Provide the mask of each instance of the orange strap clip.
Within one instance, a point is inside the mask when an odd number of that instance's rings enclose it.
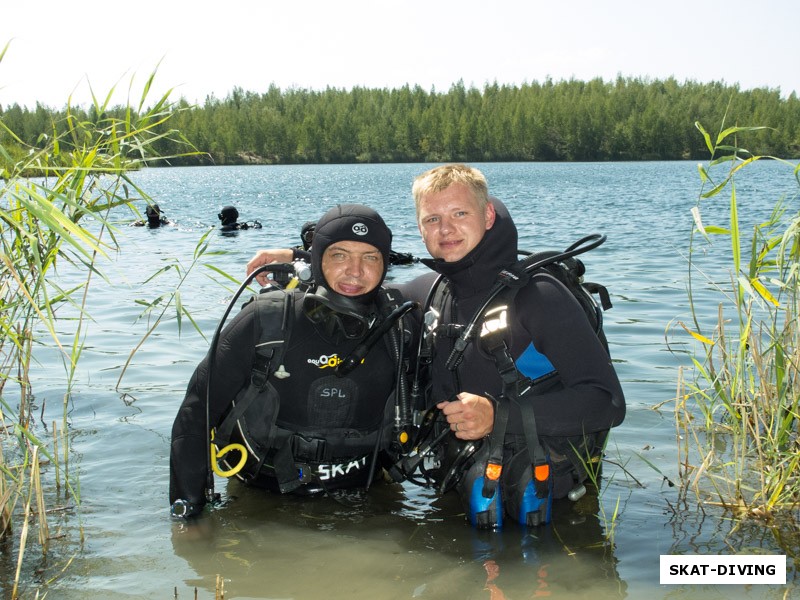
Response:
[[[502,471],[502,465],[488,462],[485,471],[485,475],[489,480],[496,481],[500,478]]]
[[[536,480],[542,482],[547,481],[550,475],[550,469],[549,464],[544,464],[540,465],[534,465],[534,476]]]

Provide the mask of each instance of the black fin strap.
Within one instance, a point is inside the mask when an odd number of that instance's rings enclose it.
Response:
[[[509,398],[516,396],[516,391],[509,393],[509,388],[522,378],[522,376],[517,369],[513,359],[510,354],[506,344],[502,337],[498,336],[498,343],[490,347],[487,347],[487,351],[493,358],[500,375],[503,381],[504,387],[503,395]]]
[[[242,417],[247,409],[251,404],[260,394],[260,390],[251,385],[242,394],[240,398],[237,398],[233,407],[216,429],[215,438],[217,444],[226,445],[230,442],[233,429]]]
[[[529,400],[529,402],[518,402],[521,410],[523,430],[525,437],[530,461],[533,466],[535,471],[537,466],[547,465],[547,456],[541,443],[538,436],[534,412],[532,404]],[[539,497],[546,497],[548,493],[548,481],[539,481],[535,476],[533,479]]]
[[[263,390],[267,383],[270,372],[269,370],[272,359],[275,353],[275,349],[271,349],[264,352],[258,352],[257,354],[259,358],[263,359],[262,368],[259,368],[259,365],[254,365],[251,372],[251,383],[259,390]]]

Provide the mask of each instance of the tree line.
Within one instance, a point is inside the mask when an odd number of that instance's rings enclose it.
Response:
[[[705,83],[618,77],[615,81],[550,80],[513,86],[494,83],[479,88],[458,83],[444,93],[408,85],[392,89],[282,89],[272,84],[264,94],[236,88],[222,100],[210,95],[202,105],[192,106],[183,97],[174,104],[177,112],[169,123],[202,153],[170,159],[170,165],[396,162],[595,161],[708,159],[708,149],[694,122],[700,122],[709,132],[732,126],[765,126],[763,130],[741,133],[736,145],[753,153],[788,158],[800,158],[800,101],[795,93],[784,99],[778,89],[759,88],[746,90],[719,82]],[[25,145],[36,146],[44,135],[57,135],[69,113],[39,105],[32,110],[15,105],[0,108],[0,119]],[[166,134],[152,145],[164,156],[180,155],[177,138]],[[99,119],[96,110],[71,107],[72,118]],[[0,142],[6,148],[20,145],[0,129]],[[63,144],[80,142],[66,139]]]

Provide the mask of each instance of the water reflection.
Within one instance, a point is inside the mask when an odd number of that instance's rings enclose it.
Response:
[[[597,493],[589,493],[576,503],[566,500],[555,502],[553,525],[527,531],[514,525],[501,532],[478,531],[466,523],[455,494],[435,499],[426,491],[393,484],[378,485],[366,495],[348,497],[344,500],[279,496],[247,488],[234,481],[228,484],[226,504],[196,522],[173,524],[172,543],[176,555],[186,560],[197,576],[184,583],[214,593],[217,573],[225,577],[225,592],[233,597],[274,598],[489,598],[493,599],[547,597],[625,598],[627,586],[617,573],[617,561],[600,520]]]

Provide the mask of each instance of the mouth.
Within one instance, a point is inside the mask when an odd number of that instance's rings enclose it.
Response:
[[[340,282],[335,285],[335,290],[339,293],[346,296],[355,296],[359,295],[363,293],[364,286],[356,283],[348,283]]]
[[[451,252],[453,250],[458,248],[463,244],[463,240],[459,239],[457,240],[448,240],[440,242],[439,245],[440,249],[445,253]]]

